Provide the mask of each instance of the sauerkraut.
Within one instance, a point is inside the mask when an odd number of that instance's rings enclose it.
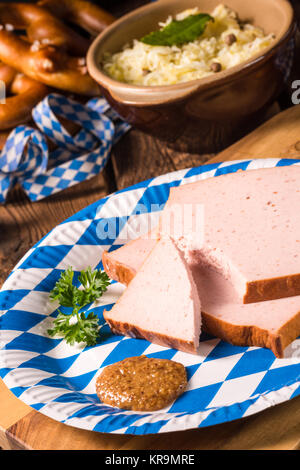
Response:
[[[108,54],[103,58],[102,67],[106,74],[115,80],[134,85],[154,86],[175,84],[205,77],[242,63],[272,44],[275,34],[265,34],[263,30],[249,23],[241,23],[236,12],[220,3],[210,14],[215,20],[208,23],[203,34],[195,40],[179,46],[153,46],[134,39],[133,44],[125,44],[122,51],[114,54]],[[176,15],[175,20],[182,20],[188,16],[200,13],[197,7],[186,10]],[[164,22],[159,24],[160,29],[164,27],[175,18],[170,17]]]

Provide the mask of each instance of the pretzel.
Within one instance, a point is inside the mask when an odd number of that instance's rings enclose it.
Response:
[[[78,35],[56,18],[48,11],[39,5],[14,3],[0,3],[0,24],[5,25],[0,31],[0,60],[9,66],[14,67],[20,72],[34,80],[39,81],[47,85],[73,93],[90,96],[99,94],[99,88],[95,81],[88,75],[84,57],[87,47],[87,40]],[[10,28],[26,29],[26,37],[17,36]]]
[[[93,96],[99,94],[99,89],[97,84],[87,73],[85,62],[84,58],[73,58],[56,48],[49,46],[34,51],[29,43],[7,31],[0,30],[0,60],[23,73],[33,79],[41,82],[49,86],[57,88],[82,95]]]
[[[94,36],[95,36],[101,32],[116,19],[113,16],[96,5],[86,0],[41,0],[37,3],[44,7],[56,16],[65,21],[76,24]]]
[[[99,88],[92,78],[88,75],[85,62],[85,55],[93,37],[114,21],[114,17],[89,1],[79,0],[42,0],[36,4],[27,4],[15,2],[9,3],[0,2],[0,62],[0,79],[5,83],[7,96],[5,104],[0,104],[0,150],[2,149],[11,130],[18,125],[28,123],[32,126],[31,115],[33,107],[50,92],[50,87],[85,96],[94,96],[99,94]],[[66,120],[64,125],[72,135],[78,131],[78,127]],[[76,32],[64,23],[79,25]],[[54,145],[49,142],[50,147]]]
[[[10,92],[13,96],[7,97],[5,104],[0,104],[0,131],[7,131],[19,125],[30,121],[32,109],[35,105],[49,93],[48,87],[43,84],[38,82],[18,73],[12,68],[4,64],[0,64],[0,78],[5,84],[6,94]],[[3,132],[1,136],[3,140],[7,132]]]
[[[73,55],[85,55],[89,45],[89,41],[66,25],[58,18],[43,7],[32,4],[26,4],[14,2],[8,4],[0,2],[0,23],[4,28],[20,30],[26,30],[26,35],[31,43],[39,41],[39,42],[65,49],[69,53]]]
[[[7,66],[9,65],[1,64],[0,62],[0,81],[4,83],[6,90],[8,89],[16,76],[17,72],[14,68]]]
[[[0,131],[0,149],[1,151],[4,147],[7,140],[7,138],[9,135],[11,131]]]
[[[4,64],[0,64],[0,80],[5,83],[6,92],[14,95],[6,98],[6,104],[0,104],[0,150],[2,150],[10,133],[17,125],[29,123],[30,126],[34,128],[36,127],[32,119],[32,108],[51,91],[48,87],[21,74],[11,67]],[[81,127],[63,117],[59,116],[59,120],[64,127],[71,135],[75,135]],[[54,150],[56,146],[53,142],[46,137],[50,151]]]

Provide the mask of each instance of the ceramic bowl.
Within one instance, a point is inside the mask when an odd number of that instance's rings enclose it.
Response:
[[[134,86],[114,80],[106,75],[101,68],[101,60],[106,52],[114,53],[121,50],[123,45],[156,29],[159,22],[188,8],[198,6],[201,11],[210,12],[219,4],[221,0],[160,0],[135,10],[115,22],[96,38],[88,51],[87,64],[89,72],[99,85],[103,94],[115,110],[127,121],[135,127],[164,141],[172,147],[197,153],[207,153],[219,151],[243,135],[253,125],[257,124],[264,111],[277,97],[289,76],[293,57],[293,48],[296,26],[293,9],[287,0],[226,0],[226,4],[238,13],[239,17],[263,28],[266,33],[275,33],[276,38],[272,45],[259,54],[241,64],[207,77],[178,84],[161,86]]]

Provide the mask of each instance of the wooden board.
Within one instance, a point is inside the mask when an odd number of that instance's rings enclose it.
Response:
[[[195,155],[176,153],[157,141],[135,130],[131,131],[114,150],[111,161],[102,174],[85,183],[81,184],[54,196],[34,204],[30,203],[19,188],[12,191],[8,203],[0,209],[0,286],[16,263],[28,250],[37,241],[56,225],[82,208],[115,190],[163,173],[197,165],[210,161],[221,161],[248,158],[283,157],[300,158],[300,106],[295,106],[278,115],[279,105],[275,104],[268,112],[268,116],[262,116],[262,122],[269,116],[277,115],[260,128],[218,155]],[[204,429],[150,436],[124,436],[101,434],[69,427],[44,416],[30,408],[12,394],[0,379],[0,449],[41,449],[45,450],[70,449],[118,449],[122,450],[155,449],[228,449],[300,449],[300,397],[241,420]],[[125,2],[104,0],[100,3],[115,15],[119,16],[147,2],[143,0],[129,0]],[[291,106],[290,95],[290,83],[280,98],[280,106],[284,108]],[[299,52],[292,71],[292,79],[300,79]],[[291,0],[299,9],[298,0]]]
[[[300,158],[300,136],[296,130],[300,128],[300,106],[296,105],[276,115],[253,132],[248,135],[211,159],[210,162],[216,162],[232,160],[260,158],[290,158],[295,159]]]
[[[118,189],[124,188],[146,179],[160,175],[165,173],[203,164],[211,160],[215,154],[194,154],[178,152],[168,147],[162,142],[136,130],[132,130],[129,135],[126,135],[113,151],[112,158],[113,167],[116,179],[116,185]],[[261,118],[262,123],[280,112],[280,108],[277,102],[270,106]],[[221,159],[222,153],[219,153]]]
[[[90,432],[72,428],[46,417],[32,409],[13,396],[0,380],[0,446],[5,449],[172,449],[300,449],[300,397],[257,414],[234,422],[215,426],[211,428],[143,437],[110,435]],[[23,199],[18,191],[13,201],[0,209],[0,222],[6,229],[1,233],[2,241],[0,247],[2,272],[2,281],[16,260],[26,252],[28,248],[51,228],[71,214],[109,192],[112,168],[108,168],[105,173],[88,184],[80,185],[55,197],[33,204]],[[300,106],[295,106],[275,116],[265,124],[234,145],[209,161],[217,161],[261,157],[279,157],[300,158]],[[122,153],[125,158],[132,155],[134,162],[131,173],[130,184],[142,179],[181,167],[199,164],[197,156],[177,155],[166,149],[160,151],[158,156],[151,146],[146,147],[148,138],[133,130],[115,150],[113,167],[119,172],[116,179],[123,183],[122,172],[126,172],[126,182],[129,178],[128,169],[117,163]],[[152,148],[152,158],[157,158],[160,165],[145,167],[142,154],[138,154],[137,141],[145,150]],[[17,233],[17,237],[11,235]]]

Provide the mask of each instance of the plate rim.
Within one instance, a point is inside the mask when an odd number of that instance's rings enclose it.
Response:
[[[117,195],[124,194],[140,187],[148,187],[148,184],[160,178],[160,182],[151,186],[159,186],[162,184],[168,184],[169,182],[163,183],[161,179],[167,179],[169,176],[176,177],[177,174],[179,180],[184,179],[183,173],[187,174],[191,170],[195,170],[200,169],[199,174],[205,173],[205,168],[213,166],[215,169],[222,168],[226,174],[234,171],[228,171],[232,166],[242,163],[250,163],[259,161],[263,165],[277,166],[281,162],[283,166],[296,165],[300,163],[299,159],[278,159],[280,158],[256,159],[249,159],[226,161],[213,164],[205,164],[195,167],[170,172],[151,178],[121,189],[110,194],[86,206],[58,224],[32,246],[22,257],[14,267],[0,289],[0,293],[6,291],[5,286],[9,284],[10,276],[19,269],[22,264],[41,243],[46,238],[56,229],[73,220],[80,222],[87,219],[90,213],[102,202],[109,200],[112,196]],[[299,391],[293,390],[293,386],[300,384],[300,375],[290,383],[286,383],[283,387],[275,390],[271,389],[266,392],[251,397],[251,403],[254,402],[254,410],[248,413],[252,405],[248,406],[242,416],[232,416],[234,407],[239,407],[250,399],[215,408],[206,415],[211,418],[220,410],[230,407],[231,411],[225,416],[213,419],[211,423],[201,426],[202,420],[198,426],[189,426],[188,423],[170,431],[159,430],[158,434],[176,431],[206,427],[227,422],[236,420],[256,413],[275,405],[294,398],[300,394],[300,386]],[[118,430],[116,432],[103,429],[99,426],[95,429],[83,426],[85,423],[82,417],[80,421],[81,426],[68,423],[68,420],[60,420],[47,411],[36,409],[33,405],[28,403],[23,399],[18,397],[10,387],[5,383],[5,375],[0,374],[0,376],[7,387],[19,399],[28,405],[33,409],[57,421],[81,429],[90,430],[97,432],[124,434]],[[134,435],[143,435],[152,434],[151,430],[147,432],[147,422],[143,423],[143,433],[138,433],[133,421],[132,432],[128,433]],[[291,397],[283,397],[279,394],[284,391],[289,392],[294,392]],[[179,416],[170,416],[168,421],[175,422]],[[202,412],[186,413],[186,416],[195,416],[200,413],[206,413]],[[0,341],[0,350],[6,349],[3,341]],[[0,317],[11,309],[0,311]],[[259,407],[260,401],[264,402],[262,408]],[[35,385],[31,385],[27,389],[34,389]],[[247,167],[245,171],[251,171],[252,168]],[[269,395],[275,393],[275,398]],[[173,413],[180,416],[183,413]],[[214,177],[219,175],[211,175],[210,177]],[[11,369],[14,370],[19,368],[17,367]],[[141,417],[146,416],[141,413]],[[177,181],[175,178],[171,181]]]

